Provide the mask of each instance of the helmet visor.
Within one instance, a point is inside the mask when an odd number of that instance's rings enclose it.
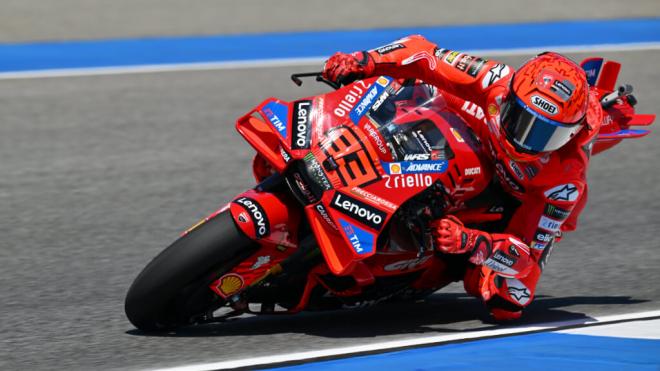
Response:
[[[529,108],[525,103],[513,94],[502,115],[502,127],[508,139],[514,146],[519,151],[533,154],[557,150],[569,141],[582,127],[581,120],[573,124],[566,124],[555,121],[545,117]]]

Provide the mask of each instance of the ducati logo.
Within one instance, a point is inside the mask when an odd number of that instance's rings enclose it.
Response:
[[[238,216],[238,221],[242,223],[247,223],[248,221],[248,217],[247,213],[243,212],[241,212]]]

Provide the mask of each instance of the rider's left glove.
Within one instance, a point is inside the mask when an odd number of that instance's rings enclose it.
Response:
[[[326,61],[323,71],[323,77],[330,81],[345,85],[350,83],[356,80],[371,76],[373,74],[375,66],[374,62],[367,52],[363,51],[361,52],[355,52],[351,54],[340,53],[336,53]]]

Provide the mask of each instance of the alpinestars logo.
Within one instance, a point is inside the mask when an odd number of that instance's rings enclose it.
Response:
[[[238,204],[242,206],[251,214],[251,218],[254,225],[256,237],[258,239],[262,238],[270,234],[269,227],[269,223],[265,212],[263,208],[255,200],[245,197],[241,197],[233,201],[233,202]]]
[[[383,212],[365,203],[341,193],[336,192],[331,202],[331,207],[352,218],[376,230],[380,230],[386,218],[386,213]]]
[[[302,100],[294,103],[293,117],[294,123],[292,130],[293,133],[292,138],[292,149],[310,149],[310,134],[311,124],[310,126],[311,108],[312,102],[309,100]]]
[[[523,299],[529,299],[530,295],[528,290],[525,288],[508,287],[508,294],[518,302],[522,304]]]
[[[576,186],[572,183],[568,183],[557,186],[545,192],[544,195],[550,200],[562,201],[566,201],[571,202],[576,200],[579,194]]]
[[[507,291],[510,297],[514,300],[518,302],[519,304],[524,305],[528,303],[531,297],[530,290],[520,281],[516,279],[511,278],[507,278],[506,281],[507,287]]]
[[[491,67],[482,80],[481,84],[483,89],[485,89],[493,84],[502,78],[507,76],[510,72],[510,68],[504,64],[496,64],[495,66]]]

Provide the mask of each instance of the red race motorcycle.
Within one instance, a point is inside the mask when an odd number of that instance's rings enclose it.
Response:
[[[400,81],[384,76],[361,80],[341,88],[321,78],[319,74],[298,74],[291,77],[300,86],[302,76],[313,76],[338,90],[289,103],[271,97],[237,120],[237,131],[258,151],[252,164],[257,186],[236,196],[231,202],[184,232],[181,237],[150,262],[134,281],[126,297],[125,308],[129,320],[140,330],[161,330],[198,323],[216,322],[245,313],[294,313],[303,310],[323,310],[363,306],[386,300],[419,299],[460,278],[466,258],[435,255],[428,223],[449,213],[459,216],[465,223],[498,223],[506,212],[506,195],[498,191],[491,166],[476,137],[461,118],[462,111],[449,108],[444,99],[429,86],[412,81]],[[622,138],[644,136],[648,131],[628,129],[630,125],[650,125],[654,116],[634,114],[634,99],[626,87],[613,92],[619,64],[595,59],[586,61],[585,69],[598,60],[599,87],[605,105],[618,107],[592,150],[595,154],[619,142]]]

